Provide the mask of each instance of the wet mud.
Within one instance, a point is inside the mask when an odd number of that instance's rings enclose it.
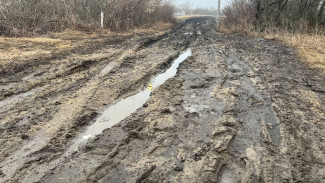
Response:
[[[325,112],[324,75],[300,61],[294,49],[273,41],[221,33],[215,29],[215,20],[210,17],[199,17],[180,22],[170,31],[157,36],[120,38],[116,44],[101,44],[90,51],[63,55],[43,62],[35,69],[36,61],[22,71],[18,65],[15,73],[8,76],[2,71],[0,94],[0,182],[107,182],[111,183],[136,182],[217,182],[225,183],[234,182],[325,182]]]

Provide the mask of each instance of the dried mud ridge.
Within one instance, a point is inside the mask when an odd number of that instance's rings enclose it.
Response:
[[[223,183],[236,182],[325,182],[325,99],[324,76],[300,62],[294,50],[272,41],[218,33],[213,19],[203,17],[190,19],[177,25],[171,32],[154,38],[138,37],[130,37],[115,44],[102,45],[88,53],[80,52],[58,56],[40,64],[36,61],[29,64],[40,66],[23,69],[19,66],[14,74],[6,75],[2,74],[0,90],[0,134],[0,182],[171,182],[219,182]],[[95,138],[91,139],[72,154],[65,154],[69,148],[88,125],[92,124],[107,107],[146,88],[151,77],[166,70],[177,56],[187,48],[192,49],[192,56],[182,63],[176,76],[165,83],[153,92],[148,102],[133,114]]]

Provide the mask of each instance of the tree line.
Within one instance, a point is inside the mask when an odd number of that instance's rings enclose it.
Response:
[[[217,14],[217,10],[216,8],[212,6],[209,8],[193,8],[193,3],[192,5],[191,1],[187,1],[179,5],[175,8],[176,13],[184,13],[184,15],[215,15]]]
[[[294,32],[315,33],[324,33],[325,21],[325,0],[233,0],[232,4],[225,8],[223,12],[225,16],[222,24],[227,28],[240,31],[241,30],[252,30],[257,31],[274,30],[272,31],[283,30]]]
[[[87,29],[97,29],[100,25],[100,14],[102,10],[105,14],[104,23],[104,27],[112,31],[126,31],[134,28],[153,24],[160,21],[173,21],[173,6],[164,0],[81,0],[0,0],[0,35],[12,35],[16,33],[22,34],[31,32],[44,33],[51,31],[61,31],[68,28]]]

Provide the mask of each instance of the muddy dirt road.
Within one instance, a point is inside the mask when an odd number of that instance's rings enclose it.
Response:
[[[270,40],[251,38],[219,33],[215,29],[215,22],[213,18],[203,17],[187,20],[179,23],[171,30],[165,34],[133,37],[108,38],[104,43],[76,49],[73,53],[56,56],[45,60],[33,60],[25,64],[18,65],[11,71],[0,69],[0,182],[108,182],[112,183],[133,182],[217,182],[225,183],[240,182],[325,182],[325,78],[320,72],[305,65],[298,59],[294,50],[290,48]]]

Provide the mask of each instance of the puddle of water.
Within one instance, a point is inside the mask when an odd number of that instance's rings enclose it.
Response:
[[[189,49],[178,57],[173,63],[171,67],[163,73],[155,77],[151,82],[153,88],[157,88],[169,79],[175,76],[177,72],[179,65],[184,61],[190,56],[191,56],[192,52],[190,49]]]
[[[150,95],[151,91],[149,90],[144,90],[133,96],[124,99],[105,110],[103,114],[98,118],[96,122],[87,129],[83,136],[83,139],[88,139],[102,133],[102,131],[106,129],[111,127],[121,121],[128,116],[133,113],[137,111],[136,110],[144,105],[146,101],[150,98]]]
[[[105,129],[110,128],[130,115],[145,104],[150,97],[151,92],[164,83],[169,79],[175,76],[177,72],[179,65],[184,61],[192,54],[191,50],[188,50],[182,54],[175,60],[170,68],[163,73],[159,75],[152,79],[150,83],[153,89],[147,89],[127,98],[123,99],[117,103],[111,106],[103,112],[102,116],[99,117],[95,123],[88,127],[88,128],[77,141],[70,149],[74,151],[78,148],[78,144],[83,142],[90,138],[92,138],[102,133]]]

